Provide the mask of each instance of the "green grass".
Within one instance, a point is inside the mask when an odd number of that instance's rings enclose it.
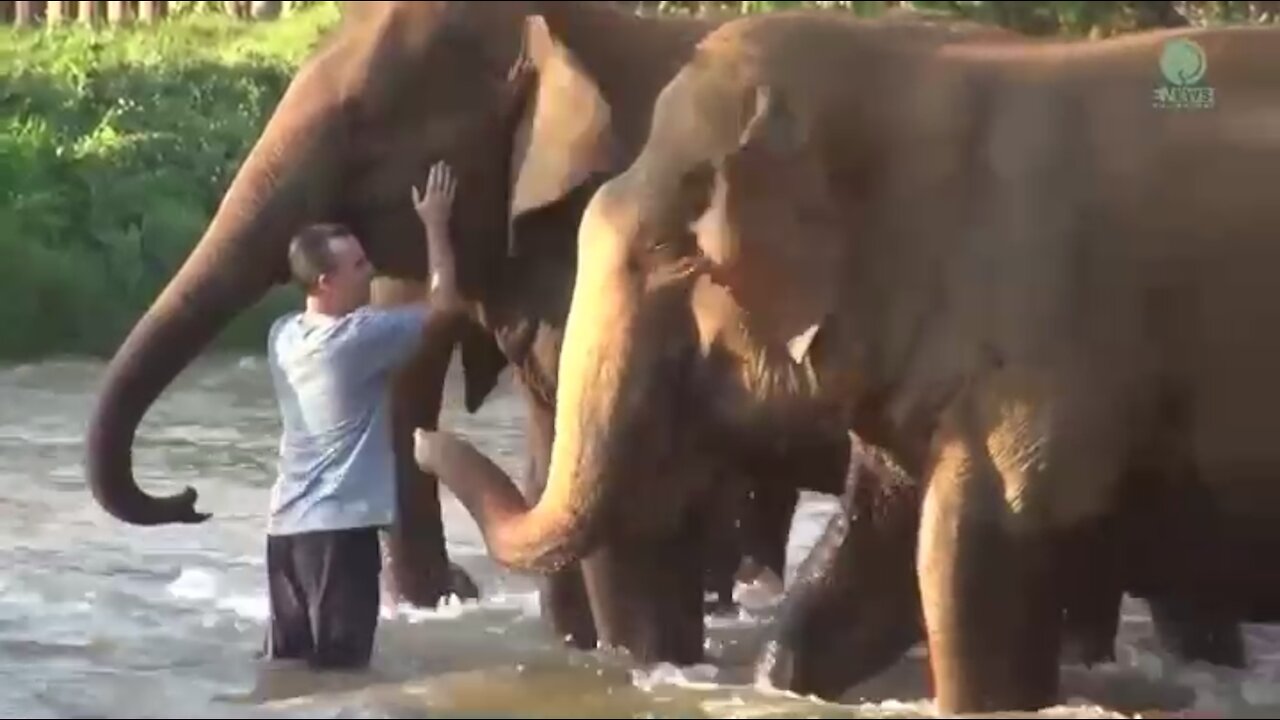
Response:
[[[297,66],[337,17],[333,4],[322,4],[273,23],[241,23],[214,15],[197,15],[160,26],[91,31],[79,28],[28,31],[0,28],[0,285],[6,296],[0,304],[0,358],[12,360],[59,354],[110,354],[171,276],[203,231],[236,169],[263,127]],[[216,342],[221,347],[260,347],[267,320],[293,299],[280,290],[229,328]]]

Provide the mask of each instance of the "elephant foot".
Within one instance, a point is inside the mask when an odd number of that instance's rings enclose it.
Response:
[[[460,601],[469,601],[478,600],[480,596],[479,587],[471,576],[460,565],[450,562],[447,573],[416,573],[411,576],[411,582],[403,583],[404,573],[389,573],[384,576],[384,589],[388,602],[393,605],[403,604],[418,608],[435,609],[452,596]]]

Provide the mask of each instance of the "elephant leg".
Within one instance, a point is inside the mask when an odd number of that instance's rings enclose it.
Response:
[[[607,542],[583,561],[582,566],[601,647],[625,650],[635,662],[643,664],[666,662],[678,665],[691,665],[703,662],[705,625],[703,598],[705,555],[697,550],[702,532],[697,523],[687,521],[678,533],[660,540],[639,542],[628,540]]]
[[[1115,662],[1115,641],[1119,630],[1120,610],[1123,594],[1118,586],[1107,585],[1102,587],[1071,588],[1063,615],[1063,642],[1062,661],[1082,664],[1088,667],[1102,663]]]
[[[742,535],[746,509],[746,491],[739,484],[721,481],[715,492],[716,510],[707,514],[703,536],[703,546],[706,558],[705,569],[705,611],[712,613],[727,613],[734,609],[733,594],[738,571],[743,561]]]
[[[1116,660],[1115,644],[1119,628],[1121,606],[1124,594],[1123,569],[1128,560],[1123,543],[1124,521],[1117,516],[1111,516],[1082,526],[1066,540],[1061,573],[1063,590],[1063,637],[1062,660],[1091,666]]]
[[[793,518],[799,499],[799,491],[792,485],[779,482],[777,477],[755,478],[746,497],[740,534],[743,558],[758,567],[769,570],[781,581],[786,578],[786,553]]]
[[[801,438],[787,438],[788,450],[780,456],[753,457],[741,472],[749,481],[740,512],[739,545],[742,558],[738,581],[745,581],[768,574],[778,583],[780,593],[787,577],[787,550],[801,488],[832,495],[843,495],[852,460],[852,441],[848,436],[805,432]]]
[[[571,647],[583,650],[593,650],[597,644],[597,635],[580,564],[573,564],[564,569],[553,573],[541,580],[541,612],[549,620],[556,635]],[[553,436],[554,413],[537,399],[524,384],[520,383],[528,414],[527,429],[529,460],[523,494],[532,502],[536,502],[545,488]]]
[[[938,450],[934,468],[930,471],[922,511],[918,555],[919,582],[937,710],[947,714],[1040,709],[1056,701],[1062,617],[1061,605],[1053,593],[1052,543],[1025,518],[1015,517],[1005,498],[1004,483],[980,439],[948,438]]]
[[[765,645],[755,670],[761,681],[779,689],[834,701],[850,688],[884,670],[922,639],[919,596],[914,560],[920,513],[918,483],[889,466],[857,459],[849,471],[841,511],[830,519],[824,532],[800,566],[783,603],[781,616]]]
[[[1251,549],[1231,545],[1236,527],[1227,528],[1224,518],[1216,512],[1213,498],[1199,481],[1194,461],[1175,451],[1158,454],[1159,464],[1139,475],[1137,489],[1126,497],[1128,544],[1132,549],[1133,582],[1129,592],[1147,602],[1156,638],[1166,651],[1186,662],[1202,661],[1234,668],[1245,667],[1245,648],[1239,624],[1246,613],[1239,600],[1249,592],[1238,584],[1242,574],[1234,559],[1252,556]],[[1191,441],[1180,432],[1169,437],[1168,447],[1181,448]],[[1195,534],[1184,533],[1184,528],[1195,528]]]
[[[397,481],[397,521],[381,538],[390,572],[383,575],[389,599],[421,607],[434,607],[451,593],[463,599],[474,599],[480,594],[476,585],[463,569],[450,563],[447,553],[437,479],[421,470],[414,461],[412,433],[416,427],[435,429],[441,402],[444,376],[452,353],[452,343],[441,343],[439,347],[422,348],[397,374],[391,394],[392,437]],[[373,302],[383,305],[422,301],[422,284],[381,279],[374,285]]]

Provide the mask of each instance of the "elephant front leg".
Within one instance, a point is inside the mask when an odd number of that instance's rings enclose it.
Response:
[[[541,581],[541,610],[551,623],[554,632],[570,646],[582,650],[593,650],[597,644],[597,633],[580,564],[572,564],[566,568],[551,574]],[[522,382],[520,386],[526,402],[529,458],[524,493],[530,502],[536,502],[545,488],[553,435],[553,415]]]
[[[454,336],[440,337],[422,348],[396,375],[391,393],[392,436],[397,486],[397,520],[383,536],[383,549],[390,572],[383,576],[389,601],[431,608],[451,594],[463,599],[475,599],[479,594],[477,586],[464,570],[449,562],[442,520],[438,480],[422,471],[413,460],[413,430],[418,427],[434,429],[438,421],[445,377],[454,346]],[[381,306],[420,301],[425,291],[422,284],[381,278],[373,286],[373,301]]]
[[[1062,606],[1054,599],[1051,543],[1024,517],[1018,517],[1006,500],[1005,484],[982,443],[964,437],[948,439],[938,450],[936,465],[930,474],[923,504],[918,547],[919,584],[937,709],[944,714],[1034,710],[1053,704],[1058,692],[1058,662],[1061,642]]]
[[[479,598],[479,588],[466,572],[448,559],[441,516],[437,480],[414,467],[405,467],[405,459],[412,449],[401,451],[397,442],[396,462],[397,466],[399,515],[398,520],[383,537],[383,549],[390,571],[386,581],[391,601],[403,602],[419,607],[435,607],[450,594],[465,600]]]
[[[640,542],[624,540],[606,542],[582,564],[601,647],[625,650],[635,662],[642,664],[665,662],[677,665],[693,665],[703,661],[705,625],[703,609],[704,557],[698,550],[701,537],[693,523],[686,523],[679,533],[657,541]]]

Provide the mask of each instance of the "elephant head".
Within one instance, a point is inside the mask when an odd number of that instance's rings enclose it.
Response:
[[[286,279],[285,247],[292,234],[306,223],[325,220],[346,222],[358,234],[380,275],[413,284],[426,276],[424,233],[410,205],[410,186],[422,182],[430,163],[443,158],[453,165],[463,188],[453,214],[455,236],[466,239],[458,247],[459,284],[470,299],[486,293],[487,271],[506,250],[511,128],[500,127],[505,75],[518,54],[526,8],[523,3],[373,2],[347,5],[341,24],[296,74],[190,256],[129,334],[110,362],[87,433],[87,480],[98,503],[117,519],[143,525],[200,521],[208,516],[196,510],[194,489],[167,496],[154,496],[140,489],[132,473],[131,447],[136,429],[151,403],[231,319],[260,299],[273,285]],[[469,328],[458,333],[466,367],[485,371],[479,380],[468,377],[468,405],[475,406],[500,368],[491,336]],[[424,371],[443,379],[448,360]],[[438,408],[420,409],[432,417]]]
[[[873,99],[934,70],[911,60],[969,39],[922,24],[866,22],[823,13],[736,20],[711,33],[656,100],[648,141],[628,170],[604,184],[591,200],[580,225],[576,275],[558,374],[555,437],[546,492],[532,508],[511,490],[506,477],[465,442],[445,434],[418,433],[417,462],[436,470],[478,521],[493,557],[512,568],[546,572],[574,561],[593,548],[606,527],[663,523],[691,489],[671,484],[673,460],[694,443],[768,444],[800,427],[855,431],[870,444],[889,448],[908,474],[917,474],[924,460],[923,434],[904,429],[931,416],[901,412],[880,400],[898,392],[905,372],[931,372],[900,363],[919,339],[917,320],[929,302],[928,275],[914,266],[907,238],[932,236],[910,232],[923,215],[912,206],[922,200],[944,216],[957,209],[957,197],[930,196],[929,177],[952,172],[958,159],[919,144],[919,139],[965,131],[963,122],[929,113],[930,97],[919,96],[909,117],[880,107]],[[858,83],[831,75],[834,62],[861,69]],[[877,72],[884,56],[898,56],[891,71]]]

